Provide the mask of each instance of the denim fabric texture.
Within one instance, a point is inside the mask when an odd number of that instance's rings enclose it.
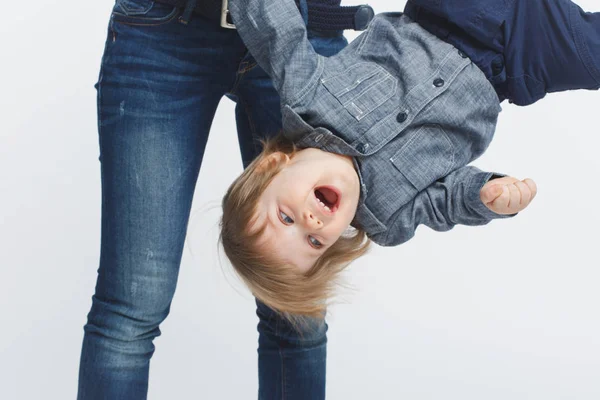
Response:
[[[397,245],[413,237],[418,226],[422,224],[439,231],[449,230],[457,224],[481,225],[501,216],[488,209],[480,200],[479,191],[494,174],[466,165],[482,154],[492,140],[500,108],[496,92],[484,74],[468,57],[453,46],[441,40],[401,13],[378,14],[365,32],[333,58],[320,57],[308,42],[303,22],[292,0],[231,0],[230,7],[238,32],[257,61],[272,77],[281,97],[285,133],[302,147],[313,147],[354,157],[361,184],[361,197],[353,225],[365,229],[371,239],[381,245]]]
[[[585,12],[576,4],[568,0],[409,0],[404,10],[406,14],[432,33],[463,51],[479,66],[495,87],[501,100],[506,99],[518,105],[529,105],[544,97],[547,93],[578,89],[600,89],[600,13]]]
[[[147,398],[149,366],[154,349],[153,339],[161,334],[159,326],[168,315],[175,290],[194,190],[215,111],[221,98],[227,96],[236,102],[236,117],[240,147],[244,165],[248,165],[260,149],[258,138],[278,133],[281,129],[280,99],[269,77],[252,58],[235,30],[220,28],[219,22],[196,16],[186,25],[177,22],[181,9],[148,0],[118,0],[112,12],[97,86],[98,118],[102,195],[101,253],[96,288],[86,326],[80,365],[78,400],[110,399],[138,400]],[[325,399],[327,325],[323,319],[310,321],[304,332],[296,332],[280,316],[264,305],[257,302],[259,342],[258,353],[259,388],[258,398],[266,400]],[[311,45],[322,55],[334,55],[347,44],[341,33],[337,36],[323,37],[311,33]]]

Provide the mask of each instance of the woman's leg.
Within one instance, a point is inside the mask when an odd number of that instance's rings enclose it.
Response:
[[[214,112],[222,95],[232,86],[238,63],[245,51],[235,31],[221,29],[217,23],[195,18],[187,26],[177,22],[178,11],[171,7],[144,0],[129,0],[127,4],[137,3],[130,15],[117,4],[113,13],[97,88],[102,189],[102,220],[101,251],[96,288],[86,326],[81,357],[78,398],[82,400],[99,399],[145,399],[147,395],[149,363],[154,350],[153,339],[160,334],[159,324],[167,317],[175,289],[194,189]]]
[[[297,330],[287,321],[265,305],[257,300],[257,307],[259,339],[259,400],[317,400],[325,398],[327,325],[323,319],[306,320],[306,325]],[[244,166],[248,165],[260,151],[260,139],[277,134],[281,129],[280,99],[268,75],[257,64],[249,54],[240,65],[238,82],[229,95],[237,102],[236,115],[239,142]],[[309,32],[309,39],[317,53],[326,56],[334,55],[346,46],[347,42],[341,34],[329,37],[318,36]]]

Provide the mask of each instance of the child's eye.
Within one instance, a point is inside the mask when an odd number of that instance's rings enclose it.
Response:
[[[322,247],[322,243],[320,241],[315,238],[311,236],[308,236],[308,239],[311,246],[317,249],[321,248]]]
[[[280,210],[279,212],[281,221],[285,224],[288,225],[290,225],[294,223],[294,220],[282,211]]]

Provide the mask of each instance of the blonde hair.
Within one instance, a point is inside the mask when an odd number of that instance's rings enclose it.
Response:
[[[271,308],[290,317],[296,315],[323,318],[328,300],[333,297],[337,275],[351,262],[366,253],[370,243],[364,231],[355,229],[344,235],[325,251],[308,272],[303,273],[295,266],[277,259],[259,243],[266,226],[250,228],[254,223],[257,210],[258,200],[271,181],[284,168],[284,162],[267,156],[280,151],[292,158],[297,149],[292,142],[280,135],[263,143],[263,151],[230,186],[222,201],[223,215],[221,221],[220,241],[225,253],[237,273],[249,288],[255,297]]]

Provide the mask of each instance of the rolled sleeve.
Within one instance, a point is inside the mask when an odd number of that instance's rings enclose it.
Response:
[[[419,225],[425,225],[434,230],[442,232],[452,229],[456,224],[471,226],[484,225],[495,219],[505,219],[515,215],[504,215],[498,214],[487,208],[480,198],[481,188],[491,179],[505,175],[488,172],[484,172],[472,166],[468,166],[459,169],[439,180],[421,192],[410,202],[398,210],[393,217],[393,221],[387,231],[370,237],[377,243],[384,246],[398,245],[409,240],[414,236]]]

